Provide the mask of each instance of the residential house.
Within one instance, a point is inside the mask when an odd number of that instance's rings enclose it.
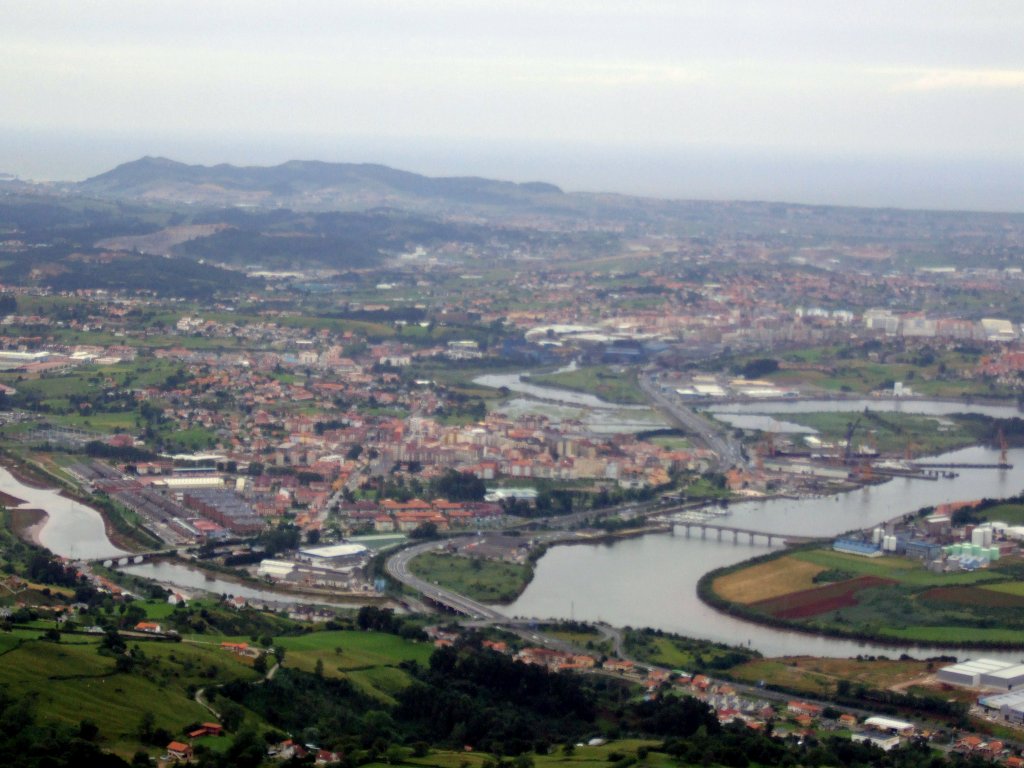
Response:
[[[167,754],[170,759],[177,761],[190,761],[193,755],[193,751],[191,745],[176,741],[171,741],[166,748]]]

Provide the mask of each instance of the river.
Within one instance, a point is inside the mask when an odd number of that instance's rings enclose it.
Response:
[[[839,640],[774,629],[734,619],[703,604],[696,596],[695,583],[705,572],[770,551],[765,545],[734,544],[729,535],[720,543],[715,536],[687,538],[678,527],[673,535],[652,535],[594,546],[556,546],[539,561],[533,581],[516,602],[503,609],[509,615],[606,621],[614,625],[650,626],[697,637],[731,643],[748,643],[767,655],[853,656],[863,654],[897,655],[905,651],[921,655],[963,655],[962,650],[920,649]],[[1024,489],[1024,448],[1009,451],[1013,470],[963,469],[958,478],[929,481],[898,478],[885,483],[829,497],[744,502],[731,506],[728,523],[741,527],[774,532],[826,536],[857,528],[865,528],[918,508],[957,500],[1014,495]],[[97,558],[123,554],[107,539],[99,513],[51,491],[29,488],[0,467],[0,489],[50,513],[39,539],[52,551],[69,557]],[[132,567],[132,572],[189,588],[288,602],[290,597],[217,579],[211,581],[183,564],[165,563]],[[972,447],[933,457],[937,461],[968,463],[996,463],[999,452],[983,447]],[[985,652],[989,656],[1018,659],[1022,654]],[[812,407],[823,411],[821,402]]]
[[[689,539],[678,526],[672,535],[656,534],[594,546],[564,545],[552,548],[538,563],[534,579],[517,601],[504,609],[510,615],[602,621],[619,626],[651,626],[686,635],[729,643],[749,644],[769,656],[797,655],[846,656],[869,654],[963,655],[963,651],[948,649],[920,649],[841,640],[779,630],[732,618],[703,604],[696,595],[695,584],[705,572],[772,551],[764,544],[749,545],[743,536],[737,544],[728,533],[721,542],[713,532],[704,540],[696,530]],[[1024,448],[1008,452],[1013,470],[960,470],[959,478],[930,481],[897,478],[885,483],[834,496],[745,502],[733,505],[723,523],[749,529],[824,537],[857,528],[865,528],[918,508],[956,500],[1014,495],[1024,489]],[[987,463],[998,462],[998,451],[974,446],[935,457],[936,461]],[[1017,660],[1021,653],[984,652],[989,656],[1003,656]]]
[[[568,419],[579,421],[596,434],[632,433],[668,427],[663,416],[656,410],[647,405],[631,405],[611,403],[591,394],[576,392],[553,386],[534,384],[522,379],[523,373],[481,375],[473,379],[473,383],[497,389],[504,388],[524,396],[510,399],[502,403],[496,409],[513,417],[527,414],[544,416],[555,422]],[[558,373],[576,370],[574,363],[554,372]]]
[[[33,487],[23,483],[4,467],[0,467],[0,490],[24,501],[23,508],[43,510],[48,513],[38,532],[39,543],[56,554],[74,560],[98,560],[131,554],[115,546],[107,536],[103,519],[95,509],[63,496],[55,489]],[[125,572],[152,579],[188,592],[198,590],[279,604],[304,603],[314,602],[349,606],[354,604],[327,601],[256,588],[219,578],[211,578],[204,572],[181,563],[161,561],[123,567]]]
[[[604,621],[617,626],[648,626],[721,642],[749,644],[769,656],[795,655],[846,656],[873,654],[963,655],[956,649],[921,649],[841,640],[759,626],[721,613],[700,602],[694,586],[704,573],[771,551],[765,544],[733,543],[730,534],[721,543],[716,536],[687,538],[680,527],[671,535],[656,534],[599,545],[570,545],[554,547],[538,562],[534,579],[516,602],[502,609],[514,616]],[[823,537],[867,527],[919,508],[964,499],[1011,496],[1024,489],[1024,450],[1012,450],[1009,455],[1013,470],[959,470],[959,478],[930,481],[899,478],[836,496],[794,500],[784,499],[731,505],[728,524],[751,529]],[[785,432],[809,432],[808,428],[769,416],[823,411],[852,412],[874,411],[916,413],[940,417],[956,413],[977,413],[1002,419],[1022,415],[1016,406],[985,405],[915,399],[796,400],[712,405],[707,411],[737,427]],[[593,396],[522,381],[519,374],[480,376],[475,383],[499,387],[552,403],[580,406],[606,412],[614,406]],[[997,463],[999,452],[974,446],[929,459],[954,463]],[[1003,656],[1017,661],[1021,653],[985,652],[989,656]]]
[[[810,400],[792,400],[713,404],[706,408],[707,412],[734,427],[784,433],[806,433],[815,431],[807,427],[775,418],[781,415],[806,413],[837,412],[863,413],[865,409],[880,413],[902,413],[941,417],[961,413],[967,413],[1005,419],[1024,416],[1021,410],[1014,406],[976,404],[951,401],[924,400],[913,398],[891,399]]]
[[[24,501],[23,508],[44,510],[49,514],[37,534],[41,544],[56,554],[73,559],[96,559],[123,555],[127,553],[113,545],[106,534],[102,517],[96,510],[64,496],[54,489],[32,487],[21,482],[6,467],[0,467],[0,490]]]

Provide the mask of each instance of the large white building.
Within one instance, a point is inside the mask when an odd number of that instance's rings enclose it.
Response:
[[[1024,722],[1024,692],[1016,692],[979,698],[979,704],[988,711],[998,712],[1000,717],[1006,721],[1020,724]]]
[[[312,565],[323,568],[336,568],[340,566],[355,564],[363,560],[368,551],[364,545],[349,543],[331,545],[300,549],[298,553],[298,559],[308,562]]]
[[[936,676],[939,681],[947,684],[973,688],[986,687],[996,687],[1002,690],[1012,690],[1015,686],[1024,685],[1024,665],[992,659],[976,659],[945,667],[939,670]]]
[[[998,689],[1004,691],[1014,691],[1024,686],[1024,664],[1017,664],[1006,668],[982,674],[980,680],[981,687]]]

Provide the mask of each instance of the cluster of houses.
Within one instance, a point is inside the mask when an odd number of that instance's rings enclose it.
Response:
[[[435,525],[438,530],[492,527],[504,519],[505,513],[501,505],[493,502],[452,502],[442,498],[426,501],[418,498],[403,502],[387,498],[379,502],[368,501],[341,502],[338,507],[338,515],[342,525],[351,530],[361,530],[372,526],[373,530],[380,533],[401,532],[411,532],[427,523]]]
[[[485,640],[483,646],[499,653],[510,654],[518,662],[540,666],[552,672],[587,672],[597,669],[618,674],[644,686],[648,696],[660,696],[667,686],[681,695],[692,696],[708,704],[722,723],[741,722],[755,730],[765,729],[769,721],[787,723],[791,733],[799,737],[809,736],[817,729],[842,729],[851,731],[851,739],[869,743],[888,751],[919,735],[917,727],[912,723],[881,716],[868,717],[861,720],[849,713],[842,713],[834,720],[826,720],[824,707],[819,704],[798,700],[789,700],[783,707],[758,698],[740,694],[732,684],[715,680],[703,674],[692,674],[679,670],[670,670],[617,658],[605,658],[536,646],[525,647],[515,651],[505,642]],[[426,630],[437,648],[453,645],[460,636],[458,632],[431,627]]]

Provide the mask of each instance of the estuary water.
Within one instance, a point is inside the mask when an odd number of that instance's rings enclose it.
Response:
[[[713,532],[704,538],[694,529],[688,539],[680,526],[671,535],[655,534],[598,545],[568,545],[554,547],[539,560],[534,579],[517,601],[503,610],[514,616],[604,621],[617,626],[648,626],[726,643],[749,645],[770,656],[794,655],[851,656],[862,654],[964,655],[956,649],[919,649],[825,638],[775,629],[737,619],[703,604],[696,595],[696,583],[705,572],[772,551],[765,543],[750,545],[744,536],[735,544],[727,533],[720,542]],[[732,506],[723,523],[749,529],[798,535],[830,536],[854,529],[866,528],[919,508],[957,500],[1010,496],[1024,490],[1024,448],[1008,452],[1013,469],[962,469],[957,478],[932,481],[900,478],[835,496],[743,502]],[[973,446],[931,458],[935,461],[962,463],[996,463],[999,451]],[[1006,654],[985,651],[985,655],[1018,659],[1024,655],[1024,651]]]

